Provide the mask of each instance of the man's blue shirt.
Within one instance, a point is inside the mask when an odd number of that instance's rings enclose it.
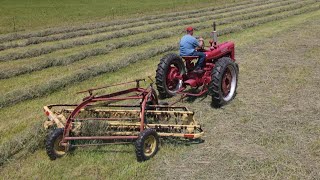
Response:
[[[199,46],[199,43],[196,38],[188,34],[183,36],[180,42],[180,56],[188,56],[192,55],[195,50],[195,48]]]

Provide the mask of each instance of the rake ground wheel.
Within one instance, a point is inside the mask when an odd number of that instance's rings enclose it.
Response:
[[[235,97],[236,93],[237,84],[238,78],[238,65],[234,62],[228,57],[223,57],[219,59],[218,60],[214,68],[212,71],[211,77],[211,81],[209,85],[209,90],[212,97],[212,105],[217,108],[218,108],[228,103]]]
[[[166,55],[161,59],[156,72],[156,84],[159,95],[161,99],[168,98],[174,96],[177,92],[182,86],[183,82],[183,76],[185,73],[185,67],[184,63],[181,58],[181,57],[176,54],[171,53]]]
[[[136,141],[135,145],[136,151],[136,155],[138,162],[140,162],[148,160],[151,158],[158,152],[159,148],[159,137],[155,130],[151,129],[146,129],[140,133],[138,138]]]
[[[68,149],[65,147],[60,145],[61,139],[62,141],[64,129],[62,128],[57,128],[52,131],[50,135],[49,133],[47,140],[46,141],[46,150],[47,154],[51,160],[54,160],[63,156],[67,153]]]

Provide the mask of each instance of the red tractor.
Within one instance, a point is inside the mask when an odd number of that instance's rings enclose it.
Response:
[[[239,69],[237,63],[235,63],[234,42],[226,42],[219,44],[217,42],[217,34],[214,22],[213,27],[214,31],[212,32],[213,40],[208,41],[211,45],[209,49],[203,47],[203,48],[197,51],[203,51],[206,55],[204,71],[201,73],[196,73],[193,71],[195,64],[194,60],[197,60],[198,56],[184,56],[180,57],[179,55],[172,53],[166,55],[161,59],[156,72],[156,83],[159,94],[161,98],[166,98],[171,97],[177,94],[183,94],[189,96],[201,96],[209,92],[212,97],[212,105],[215,107],[219,107],[231,101],[235,97],[237,85]],[[190,93],[190,91],[185,91],[189,85],[192,88],[202,88],[196,93]]]

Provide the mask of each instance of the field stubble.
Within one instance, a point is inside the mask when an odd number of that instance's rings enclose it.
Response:
[[[267,5],[276,1],[273,0],[269,1],[259,1],[255,3],[248,1],[233,4],[229,6],[222,8],[214,7],[216,8],[208,8],[197,10],[196,12],[186,13],[190,11],[186,11],[185,13],[175,13],[171,15],[164,16],[160,16],[157,18],[148,19],[139,21],[133,23],[119,24],[115,24],[111,26],[106,26],[108,27],[102,26],[103,27],[98,26],[91,28],[89,25],[88,30],[84,31],[85,30],[77,31],[72,31],[68,33],[62,33],[54,35],[43,37],[36,37],[28,38],[24,40],[20,40],[17,42],[13,42],[5,43],[0,47],[0,51],[3,50],[12,48],[21,47],[27,46],[33,44],[37,44],[50,41],[56,41],[78,37],[92,35],[102,33],[115,31],[141,26],[160,23],[165,22],[172,22],[174,21],[202,17],[215,14],[219,14],[223,13],[252,8],[259,5]],[[231,12],[230,16],[234,14]],[[211,18],[214,19],[214,17]]]
[[[184,156],[167,160],[165,165],[161,163],[155,166],[156,172],[160,173],[165,178],[192,179],[196,178],[205,179],[285,179],[316,179],[320,177],[319,171],[320,149],[319,141],[320,133],[319,117],[320,113],[319,79],[320,57],[319,51],[313,51],[319,48],[320,40],[317,36],[320,22],[318,18],[314,18],[284,32],[273,34],[272,38],[260,40],[251,46],[238,48],[237,55],[240,65],[240,77],[237,97],[233,103],[219,110],[212,111],[207,98],[203,101],[192,102],[192,109],[198,112],[198,117],[205,126],[206,132],[205,143],[196,147],[191,151],[186,152]]]
[[[123,40],[119,39],[120,42],[116,42],[109,44],[106,48],[100,47],[96,48],[88,47],[89,50],[81,50],[73,49],[80,52],[65,56],[58,57],[53,54],[52,56],[42,58],[31,61],[31,59],[28,61],[24,60],[23,62],[4,63],[0,66],[3,70],[0,74],[0,79],[5,78],[9,78],[14,76],[23,74],[35,71],[54,66],[58,66],[70,64],[74,62],[82,60],[93,56],[104,55],[108,54],[112,50],[120,48],[138,46],[152,41],[171,37],[176,36],[181,33],[180,30],[184,27],[179,26],[179,27],[168,29],[168,31],[162,32],[157,31],[153,34],[147,33],[148,35],[144,35],[143,37],[137,36],[138,38]],[[285,2],[275,3],[268,6],[264,6],[251,9],[247,10],[247,9],[242,10],[239,12],[231,12],[232,15],[240,15],[238,16],[229,17],[230,15],[219,15],[218,14],[217,18],[213,17],[217,22],[218,25],[226,25],[236,21],[255,18],[264,16],[290,9],[302,5],[299,3],[286,6],[285,5],[291,4],[293,0]],[[199,30],[210,27],[210,22],[202,22],[202,24],[196,24],[197,30]],[[199,22],[204,21],[208,19],[208,17],[204,17],[197,20]],[[254,13],[262,10],[267,10],[262,12]],[[283,7],[279,7],[280,4],[285,6]],[[272,10],[271,8],[273,7],[278,7]],[[225,17],[220,19],[219,17]],[[220,33],[223,34],[223,31]]]
[[[253,7],[258,6],[262,6],[261,9],[257,8],[257,9],[250,7],[235,7],[223,9],[219,13],[214,11],[209,14],[205,15],[199,14],[200,18],[198,16],[193,18],[185,18],[173,21],[169,21],[165,19],[159,22],[155,25],[146,25],[124,29],[105,34],[106,33],[100,33],[93,36],[86,36],[85,38],[81,37],[77,39],[70,41],[62,42],[55,44],[47,46],[43,45],[38,48],[27,48],[24,52],[22,48],[17,48],[18,52],[12,52],[6,53],[2,56],[0,56],[0,61],[4,61],[17,60],[27,58],[36,57],[45,54],[51,53],[58,50],[95,43],[117,38],[138,34],[145,33],[161,29],[190,24],[195,23],[203,22],[214,19],[219,19],[227,17],[231,17],[235,15],[243,14],[251,12],[255,12],[269,8],[286,5],[294,2],[298,2],[298,4],[306,5],[316,1],[310,1],[300,2],[295,0],[291,0],[283,2],[278,3],[273,0],[265,2],[255,3]],[[211,23],[206,25],[207,28],[211,27]],[[291,9],[283,9],[283,11],[287,11]],[[259,14],[255,16],[263,16],[263,14]],[[248,12],[244,10],[242,10],[247,8]],[[241,12],[232,12],[236,10]],[[54,39],[58,42],[59,39]],[[271,3],[270,7],[267,6]],[[262,7],[266,4],[266,7]],[[295,7],[293,6],[291,10]],[[238,20],[242,20],[241,18]]]
[[[88,23],[80,26],[64,27],[52,28],[44,30],[31,32],[29,33],[13,33],[2,35],[0,35],[0,43],[22,39],[26,39],[34,37],[43,37],[51,35],[58,34],[80,31],[87,30],[97,29],[106,27],[122,25],[127,24],[131,24],[142,21],[155,21],[161,19],[174,17],[188,15],[195,15],[202,12],[203,11],[214,11],[223,9],[231,7],[245,5],[253,3],[253,1],[252,0],[248,0],[246,1],[242,1],[238,3],[229,4],[227,1],[227,5],[210,7],[211,8],[204,8],[195,10],[181,11],[170,13],[163,13],[159,15],[143,16],[143,17],[120,20],[119,20],[108,22],[102,22]]]
[[[291,171],[296,165],[292,164],[285,166],[288,159],[283,153],[288,151],[280,151],[279,148],[285,148],[287,144],[291,145],[293,138],[289,136],[298,134],[291,129],[284,131],[278,131],[289,125],[291,121],[287,119],[276,121],[277,128],[273,129],[274,125],[270,119],[282,118],[275,109],[279,107],[268,100],[272,98],[265,97],[265,88],[278,72],[273,66],[269,66],[269,53],[282,54],[278,51],[279,47],[291,49],[292,45],[282,47],[284,41],[281,37],[277,42],[280,44],[261,54],[257,52],[262,52],[261,48],[270,47],[274,39],[266,40],[270,35],[281,34],[281,29],[288,29],[295,26],[302,21],[307,21],[301,16],[292,18],[250,29],[246,32],[231,34],[228,38],[235,40],[238,45],[237,58],[240,63],[241,72],[239,88],[239,93],[234,101],[222,109],[211,110],[209,97],[203,100],[199,99],[192,103],[192,107],[199,106],[201,110],[195,108],[197,119],[201,121],[206,131],[206,142],[201,145],[196,145],[189,147],[178,145],[164,145],[158,155],[150,161],[142,164],[135,163],[132,146],[120,147],[112,146],[103,148],[78,150],[73,154],[54,162],[50,162],[43,151],[37,151],[25,159],[14,161],[1,169],[1,173],[7,178],[21,178],[30,177],[45,178],[50,177],[60,178],[64,177],[101,178],[105,177],[130,179],[131,178],[160,177],[177,179],[181,178],[186,179],[194,177],[207,179],[222,178],[238,178],[245,177],[251,179],[263,177],[272,177],[274,171],[266,171],[276,167],[279,171],[277,178],[286,177],[281,174],[290,168],[292,177],[307,177],[303,173]],[[111,79],[108,74],[95,78],[89,83],[85,81],[75,87],[67,88],[65,92],[56,93],[45,98],[28,102],[29,106],[34,106],[40,102],[45,101],[51,102],[58,97],[65,98],[62,94],[69,94],[88,87],[91,83],[119,81],[123,70],[130,74],[133,69],[137,78],[155,73],[147,67],[158,64],[158,58],[145,62],[146,67],[142,68],[136,63],[113,74]],[[308,145],[314,157],[319,157],[319,140],[315,138],[314,133],[319,133],[318,124],[315,120],[306,123],[313,126],[303,126],[304,132],[310,132],[313,142]],[[269,155],[266,160],[263,148],[272,146],[276,148]],[[306,53],[309,58],[314,58],[317,46],[311,49],[307,48]],[[317,68],[320,64],[314,60],[308,67]],[[261,66],[265,68],[267,77],[260,71],[255,70]],[[284,58],[275,58],[272,63],[286,65],[278,62]],[[317,71],[312,71],[312,75],[319,82]],[[317,166],[313,163],[305,167],[311,169]],[[257,93],[254,99],[249,93],[253,91]],[[18,167],[19,170],[14,173],[7,173]],[[300,124],[296,122],[291,125],[297,128]],[[150,171],[162,174],[149,175]],[[289,130],[293,134],[282,135]],[[262,44],[253,50],[257,43]],[[295,157],[287,162],[296,161]],[[257,87],[257,82],[264,85]],[[260,111],[266,104],[265,111]],[[251,137],[252,134],[257,135],[257,131],[259,136]],[[80,172],[87,172],[90,171],[90,175]],[[220,118],[207,119],[214,116]],[[247,107],[254,110],[249,112]],[[312,87],[309,92],[314,93]],[[294,152],[300,151],[298,147]],[[281,74],[286,76],[286,71]],[[271,123],[270,128],[265,128]],[[296,111],[291,107],[290,111]],[[276,161],[282,161],[276,165]],[[271,110],[272,114],[266,111]],[[291,140],[286,143],[286,139]],[[141,173],[141,169],[146,170]],[[263,79],[262,83],[259,77]],[[256,146],[252,141],[258,144]],[[129,163],[130,166],[124,165]],[[258,108],[254,108],[258,104]]]
[[[25,86],[21,89],[17,88],[5,94],[0,101],[0,106],[4,107],[10,105],[29,99],[42,96],[43,95],[53,91],[53,89],[58,89],[64,87],[68,84],[77,82],[93,77],[102,73],[110,72],[125,66],[129,64],[129,62],[135,62],[145,58],[149,58],[160,53],[164,53],[171,50],[177,49],[177,47],[173,47],[174,42],[172,42],[168,45],[158,46],[157,50],[153,50],[149,52],[149,50],[140,53],[140,56],[134,56],[124,57],[123,60],[119,60],[118,63],[108,63],[110,62],[102,63],[102,62],[98,65],[94,65],[87,67],[83,69],[77,70],[79,73],[75,72],[67,76],[63,75],[60,79],[55,76],[55,78],[51,80],[45,78],[46,84],[29,85],[29,87],[25,87]],[[235,25],[235,26],[223,29],[220,32],[220,34],[226,34],[240,31],[244,29],[268,22],[279,19],[281,19],[295,15],[319,9],[319,4],[315,6],[312,3],[311,5],[294,10],[286,11],[282,13],[274,15],[271,15],[264,17],[251,20],[251,19]],[[204,37],[208,37],[208,35],[204,35]],[[301,5],[297,6],[301,7]]]
[[[36,163],[31,161],[37,168],[34,169],[29,172],[30,168],[29,170],[25,165],[27,163],[32,159],[28,159],[24,160],[21,165],[20,163],[16,164],[14,163],[8,166],[9,167],[3,170],[4,171],[0,170],[6,174],[5,172],[10,171],[11,168],[16,168],[16,166],[23,166],[23,168],[19,170],[20,175],[18,175],[18,176],[23,177],[25,177],[29,175],[33,176],[42,177],[48,177],[51,175],[53,175],[51,171],[45,171],[49,174],[44,174],[34,175],[40,172],[39,169],[38,168],[42,169],[42,168],[47,166],[48,170],[53,170],[53,172],[56,172],[65,171],[59,167],[61,165],[65,167],[68,167],[69,163],[67,161],[71,159],[76,160],[73,158],[75,158],[82,161],[98,158],[95,156],[100,156],[99,153],[88,153],[87,157],[71,156],[72,157],[67,157],[65,161],[63,160],[61,161],[56,165],[47,161],[42,161],[42,160],[47,157],[44,156],[46,155],[41,152],[36,152],[36,154],[29,158],[32,158],[36,159],[40,161],[40,159],[42,163]],[[23,121],[23,124],[29,124],[26,126],[29,126],[25,132],[21,134],[16,136],[17,138],[13,139],[13,141],[2,144],[1,150],[5,150],[0,152],[2,152],[2,154],[7,152],[4,152],[9,149],[2,149],[8,145],[7,143],[13,143],[9,146],[12,147],[23,148],[29,146],[29,144],[25,144],[26,141],[24,139],[29,139],[33,137],[37,137],[32,132],[29,127],[30,127],[30,122],[35,121],[34,117],[43,117],[42,112],[40,112],[35,115],[34,114],[32,119],[29,115],[27,118],[21,118],[22,116],[17,115],[18,117],[14,121],[16,122],[15,125],[19,125],[19,121]],[[61,93],[58,99],[64,100],[64,102],[66,98],[65,95],[61,95],[61,94],[65,94],[65,89],[69,89],[70,88],[65,88],[63,92],[58,92],[54,94],[50,95],[50,97],[46,97],[47,101],[52,102],[55,98],[57,101],[57,93]],[[39,108],[39,112],[42,107],[40,106],[45,103],[43,102],[43,98],[39,99],[24,102],[27,104],[32,103],[30,104],[34,104],[30,106]],[[319,151],[319,141],[314,140],[314,142],[310,144],[310,149],[312,149],[312,154],[317,155]],[[248,116],[244,117],[246,118],[241,119],[241,122],[250,122],[250,121],[255,119],[257,117],[244,109],[243,110]],[[234,103],[229,106],[225,107],[227,108],[231,107],[229,108],[239,107],[244,104],[241,104],[243,100],[238,100],[236,99]],[[221,113],[220,116],[227,115],[224,117],[232,117],[232,113],[228,113],[224,111],[226,110],[217,110],[217,112],[214,112],[210,110],[210,112],[215,113]],[[221,128],[222,130],[220,131],[224,130],[223,127],[233,126],[232,125],[231,123],[221,122],[220,126],[218,126],[213,130],[217,130],[217,128]],[[90,164],[90,160],[89,162],[85,162],[83,163],[95,169],[94,172],[96,172],[96,170],[103,171],[103,169],[92,164]],[[258,161],[254,159],[252,160],[253,165],[247,167],[254,167],[252,168],[260,167],[262,167],[258,165],[263,165],[267,163],[262,164]],[[268,144],[268,134],[263,134],[265,138],[260,138],[262,139],[260,144],[265,145],[263,144]],[[250,73],[250,69],[251,67],[245,64],[244,65],[244,66],[239,65],[242,69],[240,70],[247,70],[248,73]],[[120,162],[125,163],[121,160],[125,160],[127,158],[119,157],[122,155],[117,154],[116,158],[111,161],[117,163],[115,161],[118,157]],[[134,164],[129,171],[129,172],[133,171],[135,172],[139,170],[135,168],[142,166],[140,165]],[[238,159],[238,156],[230,156],[236,158],[234,159],[238,162],[243,162],[239,160],[244,160],[245,163],[250,162],[252,161],[246,161],[248,159]],[[151,74],[154,72],[150,72],[150,69],[145,69],[145,73],[140,74],[143,71],[138,71],[141,72],[137,74],[144,75],[151,73]],[[18,108],[23,109],[23,105],[22,104],[18,104],[14,107],[8,107],[11,109]],[[247,27],[251,27],[258,24],[247,22],[247,24],[242,26]],[[318,130],[316,126],[315,127],[315,128],[308,127],[307,130],[313,130],[313,132],[317,132]],[[206,106],[211,104],[207,102],[203,102],[203,103],[201,107],[210,108]],[[280,141],[286,140],[287,137],[276,137],[273,139],[280,139]],[[311,52],[319,52],[313,49],[313,51],[308,52],[310,57],[314,57],[313,53]],[[102,79],[101,78],[103,77],[98,77],[99,81],[94,81],[89,83],[101,83]],[[101,161],[101,156],[100,159],[96,159],[97,161],[100,165],[104,164],[105,166],[105,162]],[[165,148],[164,152],[168,153],[165,153],[165,157],[167,156],[170,151],[170,147],[169,146],[169,150]],[[200,161],[195,163],[198,165],[202,163],[206,165],[207,161]],[[208,125],[212,122],[211,121],[209,122],[203,122],[207,125],[205,125],[207,130],[208,129]],[[273,101],[278,102],[277,96],[271,98]],[[146,163],[147,166],[158,161],[155,161],[157,160]],[[266,116],[269,114],[267,113],[261,113],[258,115],[262,116]],[[215,135],[213,131],[209,129],[207,133]],[[128,158],[130,159],[126,162],[134,162],[134,158]],[[260,20],[260,22],[268,22],[272,20],[271,18],[268,18],[269,21],[264,20],[264,21]],[[248,53],[248,57],[250,57],[253,59],[256,57],[254,53],[251,57]],[[226,133],[221,135],[223,136],[221,137],[226,137],[230,134]],[[109,155],[104,155],[103,158],[110,159]],[[297,72],[304,73],[305,71],[306,70],[302,69]],[[204,149],[203,152],[211,151],[211,149]],[[86,155],[85,151],[84,153],[79,152],[81,156],[81,155],[86,156]],[[209,142],[205,142],[211,145],[216,145],[216,144]],[[319,125],[315,122],[311,122],[311,124],[315,125]],[[8,116],[5,117],[10,117],[10,113],[4,113]],[[231,153],[229,153],[222,157],[227,157],[229,154],[234,155]],[[75,177],[75,173],[71,173],[70,177],[71,176]],[[77,90],[73,89],[75,90],[70,90],[70,91],[69,95],[71,92],[75,92]],[[169,162],[166,158],[165,162],[170,164],[172,162]],[[83,85],[84,86],[88,86],[87,81],[83,81],[87,85]],[[7,157],[11,157],[13,155],[9,153]],[[260,77],[256,74],[255,73],[253,77]],[[303,83],[303,77],[302,80],[298,78],[297,81],[302,81]],[[254,89],[248,88],[248,92]],[[207,114],[201,113],[201,117]],[[236,135],[242,135],[238,131]],[[254,105],[256,104],[251,103],[247,103],[250,105]],[[274,77],[268,76],[270,80]],[[76,89],[78,89],[81,85],[79,84]],[[34,140],[38,140],[42,138],[40,137],[39,139],[35,138],[34,139]],[[182,152],[178,149],[175,153],[178,152]],[[40,103],[41,105],[38,104],[40,100],[43,103]],[[30,146],[31,151],[34,146]],[[240,176],[242,175],[240,173],[240,175],[236,175],[235,177]],[[84,169],[80,167],[79,167],[76,169]],[[150,64],[156,64],[156,62],[154,62]],[[209,117],[213,117],[211,113]],[[124,171],[118,173],[120,173],[121,174],[125,172]],[[111,74],[116,75],[116,72]],[[32,108],[27,108],[32,111]],[[278,114],[275,114],[276,117],[278,117]],[[110,172],[110,169],[105,172]],[[119,72],[117,76],[120,76]],[[208,97],[205,101],[208,101]],[[255,124],[255,127],[257,127],[257,124]],[[23,139],[19,139],[19,137],[23,138]],[[253,169],[247,169],[248,171]],[[252,39],[257,38],[256,36]],[[316,109],[313,111],[317,112]],[[16,177],[17,177],[16,175],[12,175]],[[99,176],[99,173],[96,174]],[[293,21],[292,19],[291,17],[291,21]],[[39,171],[39,172],[35,172],[35,171]],[[243,108],[246,107],[245,105]],[[0,121],[4,122],[3,120]],[[288,139],[290,140],[290,136],[289,138]],[[221,148],[224,150],[226,149]],[[108,152],[111,154],[113,153]],[[241,44],[240,41],[239,44]],[[243,85],[242,88],[244,88]],[[57,175],[54,176],[57,177]],[[241,29],[243,28],[238,28]],[[250,40],[245,40],[248,41]],[[121,74],[121,69],[120,72]],[[241,77],[243,76],[242,74]],[[241,88],[240,91],[241,93]],[[270,109],[272,108],[267,108]],[[226,145],[225,148],[227,147]],[[252,146],[247,146],[250,147]],[[160,156],[161,158],[161,153]],[[248,164],[243,164],[246,165]],[[215,172],[217,171],[212,171]]]

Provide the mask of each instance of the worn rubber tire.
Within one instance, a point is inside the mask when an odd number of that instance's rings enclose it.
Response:
[[[151,158],[158,152],[159,148],[159,137],[155,130],[151,129],[146,129],[140,133],[138,138],[135,143],[135,148],[137,160],[138,162],[142,162],[150,159]],[[154,137],[155,144],[154,145],[154,149],[150,154],[146,154],[145,149],[145,145],[144,147],[146,140],[150,137]]]
[[[186,72],[185,69],[185,65],[182,59],[179,55],[172,53],[165,55],[160,61],[160,62],[156,71],[156,75],[155,80],[156,78],[156,83],[157,89],[159,93],[159,97],[162,99],[171,97],[175,95],[176,94],[175,91],[170,91],[167,86],[166,81],[168,70],[171,65],[172,64],[176,65],[181,73],[183,74]],[[181,84],[182,86],[182,81]]]
[[[209,85],[209,91],[212,97],[212,106],[218,108],[230,102],[235,97],[236,93],[238,78],[238,65],[234,62],[228,57],[223,57],[219,59],[218,59],[213,70],[212,71],[211,77],[211,81]],[[222,83],[223,77],[226,72],[229,68],[231,75],[232,73],[232,78],[230,91],[227,96],[224,96],[222,88]]]
[[[47,154],[51,160],[54,160],[61,157],[65,155],[65,154],[58,153],[55,149],[55,143],[60,139],[58,138],[62,138],[64,130],[63,128],[56,128],[58,129],[54,129],[50,135],[48,137],[46,141],[46,150]],[[67,149],[66,149],[65,153],[69,150]]]

